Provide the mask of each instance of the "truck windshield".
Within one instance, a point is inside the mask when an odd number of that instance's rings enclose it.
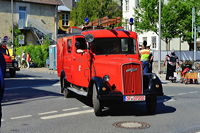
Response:
[[[97,55],[114,54],[135,54],[136,52],[136,41],[134,39],[130,38],[95,38],[94,40],[91,48],[93,52]]]

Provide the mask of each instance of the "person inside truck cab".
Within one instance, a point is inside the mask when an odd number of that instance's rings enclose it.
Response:
[[[85,49],[86,50],[87,49],[87,45],[86,44],[85,39],[81,38],[77,38],[76,41],[76,43],[75,44],[77,53],[83,53]]]

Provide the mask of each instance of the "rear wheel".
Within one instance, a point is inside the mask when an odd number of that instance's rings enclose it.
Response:
[[[71,95],[72,92],[66,88],[69,87],[69,82],[66,80],[65,75],[62,79],[61,77],[61,93],[63,93],[64,97],[67,98],[71,97],[72,93]]]
[[[93,93],[92,98],[93,104],[94,112],[96,116],[101,116],[102,114],[102,109],[103,107],[101,102],[97,96],[97,88],[95,82],[93,85]]]
[[[146,98],[146,107],[149,114],[154,114],[156,110],[157,102],[157,97],[153,95],[147,95]]]

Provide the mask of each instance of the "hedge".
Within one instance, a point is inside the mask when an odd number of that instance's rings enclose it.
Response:
[[[30,45],[19,47],[16,48],[16,55],[20,57],[21,57],[22,51],[26,52],[25,53],[29,52],[31,59],[32,62],[38,67],[44,67],[46,64],[46,60],[48,57],[49,48],[49,44],[45,44],[41,45]]]

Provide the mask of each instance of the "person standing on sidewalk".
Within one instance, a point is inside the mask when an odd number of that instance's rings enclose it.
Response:
[[[153,53],[150,48],[151,46],[152,45],[147,45],[147,49],[150,50],[149,63],[149,73],[152,73],[153,61],[153,57],[154,59]]]
[[[140,54],[140,61],[142,62],[143,68],[143,73],[148,73],[149,71],[149,58],[151,53],[149,49],[147,49],[147,41],[143,41],[142,51],[141,49]]]
[[[30,55],[27,51],[26,58],[27,68],[29,68],[30,67],[30,63],[31,59]]]
[[[24,69],[25,68],[26,60],[26,55],[24,51],[23,50],[21,57],[21,65]]]
[[[170,80],[170,79],[174,78],[174,73],[176,69],[176,65],[177,63],[179,67],[179,60],[175,53],[175,51],[172,51],[170,55],[167,54],[164,61],[164,65],[165,67],[167,63],[167,67],[166,80]]]

